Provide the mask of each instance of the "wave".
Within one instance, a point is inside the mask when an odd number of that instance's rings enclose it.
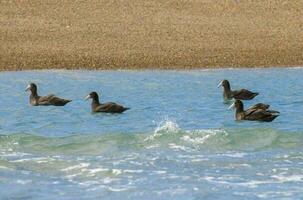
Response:
[[[180,128],[176,122],[168,120],[160,123],[152,133],[119,133],[96,135],[73,135],[65,137],[50,137],[27,134],[23,133],[8,135],[0,135],[0,155],[7,155],[8,152],[23,152],[30,153],[32,152],[44,154],[80,154],[100,155],[98,154],[120,151],[128,151],[144,149],[153,149],[157,148],[166,149],[171,149],[183,151],[192,150],[201,151],[220,151],[233,150],[254,151],[269,148],[297,148],[303,146],[303,133],[299,132],[285,132],[273,129],[256,128],[226,129],[213,129],[191,130],[184,130]]]

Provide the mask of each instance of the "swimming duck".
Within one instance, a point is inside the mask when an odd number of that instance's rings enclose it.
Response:
[[[30,91],[31,93],[29,99],[30,104],[33,106],[47,106],[51,105],[56,106],[63,106],[68,103],[72,101],[70,100],[68,100],[57,97],[52,94],[45,96],[39,96],[37,92],[37,85],[33,83],[30,83],[27,87],[25,91]]]
[[[263,106],[260,107],[256,106],[257,104],[253,106],[246,110],[244,110],[244,106],[242,102],[243,101],[237,100],[229,107],[229,109],[233,108],[237,109],[236,110],[235,116],[236,120],[244,120],[259,121],[270,122],[274,120],[275,118],[279,116],[279,112],[277,111],[271,110],[267,110],[269,107],[269,105],[264,107],[262,107],[268,104],[263,104]]]
[[[252,92],[248,90],[244,89],[236,90],[231,90],[230,84],[228,80],[222,80],[218,86],[218,87],[222,86],[223,88],[223,96],[224,100],[231,100],[232,98],[236,99],[245,100],[250,100],[252,99],[260,93],[258,93]]]
[[[92,112],[97,112],[114,113],[121,113],[131,108],[124,107],[115,103],[111,102],[103,103],[101,104],[99,101],[99,97],[97,93],[96,92],[92,92],[87,96],[86,95],[85,100],[92,99],[92,103],[91,106]]]

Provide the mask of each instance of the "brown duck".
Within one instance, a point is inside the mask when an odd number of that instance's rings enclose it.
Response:
[[[31,93],[29,99],[30,104],[34,106],[47,106],[51,105],[56,106],[63,106],[68,103],[72,101],[70,100],[68,100],[57,97],[52,94],[51,95],[43,96],[39,96],[37,92],[37,85],[33,83],[30,83],[27,87],[25,91],[30,91]]]
[[[248,90],[244,89],[236,90],[231,90],[230,84],[228,80],[222,80],[218,86],[218,87],[222,86],[223,88],[223,96],[224,100],[231,100],[232,98],[236,99],[245,100],[250,100],[252,99],[260,93],[258,93],[252,92]]]
[[[244,110],[244,106],[242,102],[240,100],[236,100],[229,108],[235,108],[236,110],[235,116],[236,120],[242,120],[259,121],[270,122],[274,120],[275,118],[279,116],[279,112],[277,111],[271,110],[267,110],[269,107],[269,105],[260,103],[253,106],[246,110]]]
[[[121,113],[131,108],[124,107],[118,104],[112,102],[102,103],[99,102],[99,97],[97,93],[96,92],[92,92],[84,99],[87,100],[91,98],[92,100],[91,108],[92,112],[97,112],[114,113]]]

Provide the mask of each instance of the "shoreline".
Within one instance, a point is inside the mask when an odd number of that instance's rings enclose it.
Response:
[[[93,71],[100,72],[102,71],[107,72],[146,72],[150,71],[161,72],[159,71],[168,72],[174,72],[172,71],[181,72],[202,71],[206,71],[227,70],[265,70],[286,69],[303,69],[303,65],[301,66],[277,66],[255,67],[220,67],[210,68],[212,67],[206,68],[189,68],[191,69],[185,68],[184,69],[178,68],[171,68],[167,69],[155,68],[143,68],[145,69],[140,68],[136,69],[136,68],[123,69],[119,68],[115,69],[103,69],[81,68],[70,69],[62,68],[58,68],[40,69],[36,69],[14,70],[1,70],[0,68],[0,73],[13,72],[66,72],[95,72]]]
[[[34,66],[30,65],[26,66],[1,66],[1,57],[0,60],[0,72],[9,71],[20,71],[43,70],[93,70],[91,71],[98,70],[110,71],[133,70],[137,71],[156,70],[199,70],[222,69],[255,69],[278,68],[299,68],[303,66],[303,60],[297,64],[292,65],[284,64],[280,64],[274,63],[270,65],[257,65],[251,66],[253,65],[246,66],[248,65],[238,66],[226,65],[204,66],[157,66],[153,67],[139,66],[126,66],[122,67],[116,66],[103,66],[93,67],[89,66],[85,67],[67,66],[67,67],[59,65],[60,66],[54,66],[42,65],[39,67]]]

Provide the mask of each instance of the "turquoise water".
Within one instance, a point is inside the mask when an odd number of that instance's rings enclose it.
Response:
[[[50,71],[8,72],[0,73],[0,199],[153,199],[222,199],[226,200],[249,199],[303,199],[303,93],[303,67],[293,69],[260,69],[185,71]],[[234,112],[227,109],[229,105],[223,102],[221,88],[216,87],[222,79],[229,79],[233,89],[244,87],[260,93],[254,100],[243,102],[247,106],[259,102],[270,103],[272,108],[281,112],[281,116],[271,123],[247,122],[235,122]],[[74,101],[64,107],[31,107],[28,102],[28,94],[24,90],[29,82],[37,82],[39,94],[43,95],[51,93]],[[101,94],[101,101],[113,101],[132,108],[122,114],[91,114],[89,102],[82,99],[93,90]]]

